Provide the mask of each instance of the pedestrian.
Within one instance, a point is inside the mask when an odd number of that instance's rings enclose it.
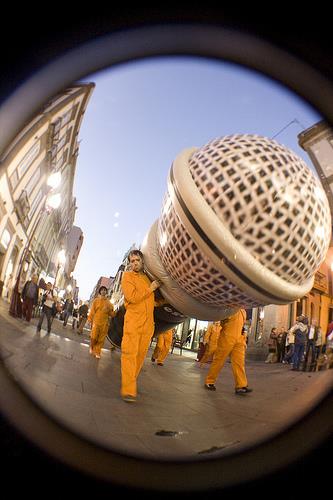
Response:
[[[71,295],[69,295],[65,301],[63,311],[63,327],[66,327],[68,320],[69,316],[73,313],[74,305],[74,301]]]
[[[165,360],[169,353],[173,338],[174,329],[170,329],[166,331],[159,333],[154,351],[152,355],[151,360],[153,363],[157,360],[157,365],[163,366]]]
[[[283,327],[279,329],[277,340],[277,348],[278,362],[283,362],[284,357],[285,353],[286,344],[287,330]]]
[[[75,305],[74,303],[72,314],[72,329],[78,329],[78,315],[79,305]],[[81,302],[80,300],[80,304],[81,306]]]
[[[204,340],[207,329],[201,329],[199,333],[199,344],[196,361],[199,362],[200,362],[204,354],[206,347],[206,343],[205,345]]]
[[[308,330],[306,341],[306,343],[304,361],[305,368],[306,368],[308,364],[309,356],[310,354],[310,371],[313,371],[315,369],[316,355],[316,343],[318,336],[318,330],[317,321],[314,319],[312,319],[311,324]],[[311,355],[310,353],[311,350]]]
[[[14,287],[12,287],[12,291],[10,300],[9,313],[12,317],[22,318],[22,298],[21,296],[23,288],[25,283],[25,279],[23,275],[19,274],[18,278],[16,280]]]
[[[86,323],[88,315],[88,304],[89,303],[85,302],[81,305],[80,306],[78,312],[79,319],[78,326],[78,333],[81,334],[83,333],[83,329]]]
[[[203,355],[200,362],[200,366],[201,368],[205,362],[211,362],[216,351],[218,339],[221,331],[221,325],[220,321],[215,321],[209,325],[205,334],[203,341],[206,347]]]
[[[55,303],[54,311],[53,316],[56,317],[57,315],[61,316],[62,312],[62,304],[61,300],[57,299],[59,298],[57,296]]]
[[[101,357],[101,350],[104,344],[105,339],[108,332],[109,324],[109,318],[115,316],[114,308],[107,296],[107,289],[105,286],[101,286],[98,291],[99,295],[93,302],[89,313],[88,320],[92,326],[90,338],[90,352],[95,358],[100,359]]]
[[[242,332],[244,324],[246,320],[246,311],[240,308],[236,313],[221,321],[221,330],[218,341],[217,346],[213,360],[205,380],[205,388],[211,391],[216,391],[215,383],[221,370],[225,363],[226,359],[230,356],[233,375],[235,383],[235,395],[244,395],[253,391],[249,388],[245,371],[245,359],[246,343],[245,338]]]
[[[27,322],[30,322],[32,315],[33,308],[38,304],[39,292],[38,281],[38,277],[35,273],[25,284],[22,291],[22,314],[23,318],[25,318]]]
[[[331,331],[326,337],[325,351],[326,363],[326,368],[333,368],[333,331]]]
[[[292,328],[294,332],[295,339],[295,343],[293,359],[293,363],[292,370],[297,371],[300,369],[300,365],[303,359],[306,341],[308,333],[308,318],[304,316],[300,316],[297,322]]]
[[[321,326],[318,326],[317,334],[317,338],[315,344],[315,362],[317,362],[317,360],[322,351],[323,335],[323,334]]]
[[[326,336],[325,353],[326,354],[332,354],[333,352],[333,330]]]
[[[45,315],[47,319],[47,333],[50,334],[51,330],[52,321],[54,316],[55,302],[56,300],[53,293],[52,287],[52,283],[48,282],[46,285],[46,289],[42,297],[42,311],[37,327],[37,332],[38,334],[41,330],[42,325],[43,323]]]
[[[332,321],[328,324],[325,338],[333,331],[333,321]]]
[[[154,291],[158,289],[160,285],[158,280],[151,281],[144,271],[144,261],[142,252],[139,250],[131,250],[128,256],[130,266],[130,270],[123,273],[121,284],[124,297],[125,313],[124,319],[123,334],[121,345],[121,395],[123,400],[129,402],[136,401],[137,393],[137,380],[145,359],[154,331],[154,314],[155,300]]]
[[[268,354],[265,363],[273,363],[277,362],[277,345],[278,329],[274,326],[271,330],[270,335],[267,342],[268,346]]]
[[[282,361],[283,364],[292,364],[294,355],[295,344],[294,325],[287,331],[287,333],[285,347],[285,353],[284,357]]]
[[[193,329],[189,329],[187,335],[185,343],[187,346],[187,344],[191,344],[192,340],[192,335]]]

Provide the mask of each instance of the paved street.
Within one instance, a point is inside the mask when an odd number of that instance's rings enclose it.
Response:
[[[150,363],[151,348],[139,379],[139,397],[136,404],[127,404],[120,399],[120,350],[111,351],[107,339],[100,361],[89,355],[89,329],[81,337],[68,325],[65,329],[58,319],[54,320],[50,337],[43,328],[40,335],[36,334],[36,318],[29,325],[26,321],[9,316],[7,303],[0,300],[0,341],[1,353],[7,367],[31,396],[70,429],[93,439],[98,443],[142,457],[169,459],[192,457],[205,454],[210,455],[239,448],[270,436],[281,429],[308,409],[332,383],[333,370],[318,372],[292,372],[288,366],[279,364],[268,365],[262,362],[247,360],[247,375],[254,392],[246,396],[234,396],[231,363],[227,363],[220,375],[215,393],[206,391],[203,386],[208,366],[200,369],[193,353],[183,352],[181,357],[177,349],[169,355],[163,367]]]

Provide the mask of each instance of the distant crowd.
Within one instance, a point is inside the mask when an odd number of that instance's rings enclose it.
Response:
[[[310,323],[308,318],[304,315],[301,315],[296,318],[296,322],[289,330],[273,327],[267,342],[268,348],[268,354],[265,363],[281,363],[290,365],[292,370],[296,371],[300,370],[305,371],[316,371],[333,367],[333,322],[329,323],[326,333],[323,333],[322,329],[314,318]]]
[[[40,331],[45,317],[47,321],[47,332],[50,333],[53,319],[57,316],[62,321],[65,327],[71,315],[73,319],[72,324],[72,329],[76,328],[78,333],[82,333],[87,320],[89,306],[87,302],[81,300],[77,305],[74,300],[73,296],[69,291],[64,298],[56,294],[53,286],[51,282],[46,283],[41,278],[38,283],[38,275],[35,274],[23,284],[12,289],[8,298],[10,298],[10,306],[9,313],[15,317],[23,318],[29,323],[32,317],[39,318],[37,329],[38,333]]]

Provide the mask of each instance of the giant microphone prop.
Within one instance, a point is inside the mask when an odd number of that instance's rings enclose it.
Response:
[[[209,321],[220,320],[242,308],[248,309],[271,304],[283,305],[297,300],[312,289],[316,272],[325,258],[331,239],[331,215],[326,195],[320,183],[303,160],[291,150],[275,141],[262,136],[237,134],[216,139],[202,147],[183,150],[174,161],[168,175],[167,190],[159,219],[153,223],[141,246],[148,276],[161,281],[160,292],[167,303],[155,309],[155,333],[169,329],[190,317]],[[121,342],[124,310],[123,305],[110,325],[109,340],[119,347]]]

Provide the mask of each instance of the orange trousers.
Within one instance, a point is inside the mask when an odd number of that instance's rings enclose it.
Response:
[[[247,387],[247,379],[245,371],[245,351],[246,345],[244,336],[240,334],[234,334],[231,332],[226,333],[221,333],[211,366],[206,377],[205,384],[215,384],[218,376],[225,363],[226,359],[230,356],[233,375],[235,383],[235,388]]]
[[[157,360],[157,363],[163,363],[167,356],[169,352],[172,343],[173,335],[173,331],[171,330],[166,332],[158,334],[158,337],[157,341],[152,357]]]
[[[151,340],[153,332],[143,333],[143,332],[132,330],[129,334],[125,329],[124,331],[121,346],[121,395],[123,396],[130,395],[136,397],[137,395],[137,378],[142,368]]]
[[[99,324],[97,323],[93,323],[90,339],[90,346],[93,354],[95,355],[99,355],[101,354],[101,350],[104,344],[105,339],[108,332],[108,328],[109,326],[108,322],[106,323]]]

